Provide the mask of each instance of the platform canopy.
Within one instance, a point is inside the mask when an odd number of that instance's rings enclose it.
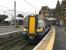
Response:
[[[14,16],[13,18],[7,18],[3,21],[12,21],[10,20],[14,19]],[[16,20],[23,20],[25,18],[20,17],[16,17]]]
[[[50,18],[44,18],[49,21],[58,20],[52,17]]]

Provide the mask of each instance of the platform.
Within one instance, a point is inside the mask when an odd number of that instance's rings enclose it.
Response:
[[[63,29],[62,27],[57,27],[56,25],[56,34],[55,43],[53,49],[54,50],[66,50],[66,33]]]
[[[0,26],[0,34],[7,33],[7,32],[11,32],[15,31],[22,30],[22,26],[19,27],[21,28],[15,28],[15,26]]]
[[[32,50],[52,50],[54,42],[55,36],[55,28],[53,27],[51,27],[50,31],[48,33],[38,44],[39,45],[35,45],[37,46]]]
[[[32,50],[66,50],[66,33],[63,28],[64,27],[61,27],[55,26],[55,34],[54,36],[52,32],[49,32],[49,37],[48,34],[45,38],[44,36],[44,39],[40,40],[42,41]],[[56,36],[55,37],[55,38],[52,37]],[[53,42],[54,39],[54,44]],[[52,31],[53,31],[53,30],[52,29]],[[49,43],[49,41],[50,41],[50,42]],[[49,47],[50,47],[50,48],[49,49]]]

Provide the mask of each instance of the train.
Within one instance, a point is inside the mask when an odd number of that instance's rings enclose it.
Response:
[[[38,15],[29,15],[25,17],[24,20],[24,26],[23,33],[27,38],[27,39],[31,40],[35,40],[42,39],[42,36],[43,38],[50,29],[50,27],[45,26],[48,24],[45,24],[44,20]]]

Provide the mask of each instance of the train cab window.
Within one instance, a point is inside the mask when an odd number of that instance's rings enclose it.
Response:
[[[38,15],[38,27],[44,27],[44,22]]]
[[[44,23],[43,20],[38,20],[38,27],[44,27]]]

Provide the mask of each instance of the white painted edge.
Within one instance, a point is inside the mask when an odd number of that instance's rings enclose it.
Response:
[[[17,30],[15,31],[14,31],[2,33],[0,35],[4,35],[12,33],[19,32],[23,30]]]
[[[47,35],[39,42],[33,50],[34,50],[38,49],[36,48],[40,46],[38,45],[42,45],[40,44],[44,42],[44,41],[50,33],[52,28],[51,28]]]

